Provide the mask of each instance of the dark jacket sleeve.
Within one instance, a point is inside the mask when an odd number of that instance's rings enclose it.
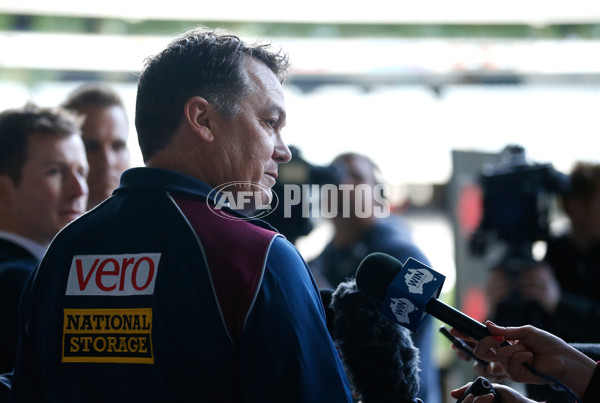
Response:
[[[34,286],[35,275],[31,275],[28,280],[24,289],[19,310],[19,337],[15,367],[12,382],[11,394],[12,402],[25,402],[32,401],[41,402],[45,401],[43,396],[41,395],[42,387],[31,387],[31,385],[42,385],[41,375],[39,371],[41,367],[39,359],[40,355],[36,351],[33,339],[28,331],[31,317],[35,305],[32,299],[32,289]]]
[[[272,244],[267,259],[264,276],[255,302],[251,310],[246,324],[241,366],[248,401],[263,402],[352,402],[349,384],[339,357],[326,326],[324,311],[317,288],[306,264],[294,247],[281,237],[277,237]]]
[[[598,362],[587,389],[585,394],[583,398],[583,403],[596,403],[600,401],[600,362]]]
[[[572,293],[564,292],[553,316],[549,320],[548,330],[553,333],[562,338],[574,342],[600,342],[600,302],[581,296]],[[584,335],[595,335],[599,340],[593,340]]]
[[[18,309],[21,295],[27,281],[35,265],[30,262],[24,261],[15,261],[0,268],[0,323],[2,323],[3,329],[0,333],[0,373],[11,372],[14,365],[16,353],[18,334]]]

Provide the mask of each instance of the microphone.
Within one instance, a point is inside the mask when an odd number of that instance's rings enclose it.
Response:
[[[384,317],[380,312],[378,303],[359,290],[353,278],[339,284],[331,296],[330,310],[333,314],[331,331],[333,340],[336,344],[354,393],[358,395],[363,403],[397,402],[395,403],[422,402],[416,396],[419,389],[419,351],[413,344],[409,331]],[[321,290],[321,296],[327,312],[328,290]]]
[[[491,335],[484,325],[437,299],[444,280],[444,276],[413,258],[409,258],[403,266],[397,259],[383,253],[375,252],[365,257],[358,267],[355,278],[357,288],[371,299],[376,304],[380,306],[382,314],[397,323],[410,329],[418,329],[427,313],[433,316],[476,340]],[[539,371],[528,364],[523,364],[530,372],[565,390],[575,401],[579,401],[576,395],[566,386],[559,381]],[[510,346],[509,342],[505,340],[500,346]]]
[[[380,304],[383,315],[412,330],[418,330],[425,320],[427,313],[462,332],[476,340],[491,335],[484,325],[461,312],[437,299],[441,290],[445,277],[417,260],[410,258],[403,264],[392,256],[379,252],[375,252],[365,257],[358,267],[356,274],[356,284],[361,291]]]

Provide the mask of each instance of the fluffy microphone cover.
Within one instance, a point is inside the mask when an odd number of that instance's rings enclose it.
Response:
[[[333,338],[337,344],[347,373],[355,392],[360,395],[362,403],[405,402],[415,402],[419,386],[418,364],[419,360],[418,350],[413,344],[408,330],[386,318],[380,313],[379,304],[358,289],[354,279],[340,284],[332,295],[331,307],[334,313],[333,326]]]

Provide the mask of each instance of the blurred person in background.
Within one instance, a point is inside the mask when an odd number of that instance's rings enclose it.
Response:
[[[318,256],[308,263],[320,288],[335,288],[341,283],[354,275],[362,260],[370,253],[379,252],[391,255],[403,263],[411,257],[429,266],[428,260],[420,249],[413,242],[408,228],[401,217],[390,215],[389,204],[384,196],[380,170],[374,162],[366,156],[356,153],[346,153],[335,157],[330,166],[339,174],[339,185],[351,185],[355,190],[359,186],[368,191],[362,192],[340,190],[337,199],[337,213],[331,219],[334,229],[333,237]],[[439,371],[434,356],[434,333],[433,324],[430,320],[419,332],[412,334],[414,345],[419,348],[420,362],[420,385],[418,397],[427,403],[436,403],[441,402]]]
[[[26,282],[54,237],[61,229],[85,211],[88,191],[86,180],[88,169],[84,147],[80,135],[79,120],[66,110],[40,108],[30,103],[21,108],[6,110],[0,114],[0,310],[2,329],[0,333],[0,373],[12,372],[17,346],[17,315],[19,299]]]
[[[600,282],[600,164],[578,162],[569,175],[570,180],[569,190],[562,198],[562,206],[570,224],[566,233],[550,237],[547,243],[547,251],[544,260],[520,272],[516,281],[511,281],[503,270],[492,270],[488,282],[488,292],[492,313],[516,291],[527,301],[534,301],[542,313],[534,324],[572,343],[600,342],[600,294],[597,289]]]
[[[580,343],[592,342],[600,344],[600,293],[598,287],[600,283],[600,164],[581,162],[576,164],[570,175],[570,191],[563,199],[563,208],[569,220],[570,228],[568,232],[558,237],[549,239],[545,262],[552,268],[560,289],[560,295],[553,311],[551,303],[548,310],[550,316],[548,330],[569,342]]]
[[[600,343],[600,293],[598,289],[600,282],[600,164],[580,162],[574,166],[569,176],[569,189],[561,198],[562,206],[570,224],[566,232],[549,238],[545,258],[518,272],[515,279],[499,266],[490,272],[487,285],[487,293],[490,305],[492,319],[501,325],[524,325],[529,323],[554,334],[569,343]],[[528,394],[535,399],[546,399],[550,402],[558,402],[569,401],[570,397],[553,390],[545,386],[528,385]],[[509,311],[503,306],[510,303],[514,295],[518,295],[522,302],[519,323],[502,321],[494,314],[499,311]]]
[[[84,118],[82,128],[82,136],[86,149],[87,157],[90,168],[88,179],[89,192],[88,209],[93,208],[111,195],[113,190],[117,188],[121,174],[130,166],[130,154],[127,142],[129,131],[129,124],[127,114],[122,99],[110,86],[100,83],[90,83],[81,85],[68,95],[62,106],[76,112]]]

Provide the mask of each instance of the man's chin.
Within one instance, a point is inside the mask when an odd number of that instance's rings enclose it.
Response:
[[[261,192],[262,202],[263,206],[268,206],[272,203],[273,199],[273,193],[272,189],[269,188],[267,191],[266,188],[264,192]]]
[[[273,194],[271,189],[265,189],[260,192],[254,196],[255,198],[252,203],[245,204],[243,209],[239,210],[238,211],[246,215],[252,215],[256,212],[262,210],[271,208],[271,203],[273,199]]]

